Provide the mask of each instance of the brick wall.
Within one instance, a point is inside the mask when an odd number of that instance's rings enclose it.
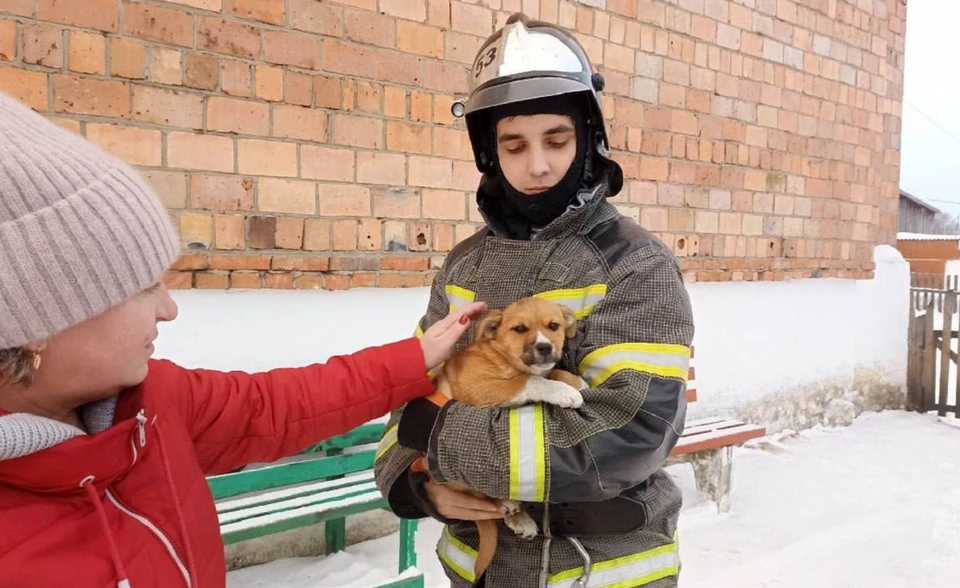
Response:
[[[473,195],[478,179],[463,124],[449,115],[451,101],[467,92],[467,68],[480,42],[516,10],[574,29],[607,82],[604,103],[615,154],[628,179],[617,205],[673,246],[689,280],[775,280],[799,277],[869,277],[874,245],[895,241],[905,12],[905,0],[338,0],[0,0],[0,87],[141,169],[163,198],[181,229],[184,251],[168,281],[174,287],[346,288],[353,286],[417,286],[427,284],[443,255],[480,225]]]

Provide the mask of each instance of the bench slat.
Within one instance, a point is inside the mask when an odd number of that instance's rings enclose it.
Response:
[[[266,515],[281,513],[303,507],[325,505],[330,508],[361,495],[374,495],[377,489],[375,483],[371,482],[366,484],[350,486],[332,491],[318,494],[314,494],[228,512],[220,513],[218,517],[219,523],[223,525]],[[375,498],[380,498],[379,494],[375,494]]]
[[[351,473],[370,470],[376,453],[374,450],[352,454],[310,459],[306,461],[270,466],[221,475],[208,478],[208,482],[215,499],[225,498],[249,492],[288,486]]]
[[[278,502],[282,500],[310,494],[315,494],[334,490],[350,486],[354,486],[374,481],[372,471],[331,480],[324,481],[312,484],[307,484],[281,490],[275,490],[247,497],[223,500],[216,503],[218,514],[235,510],[257,506],[263,504]]]
[[[680,440],[671,455],[678,456],[705,450],[740,444],[751,439],[757,438],[766,434],[765,427],[750,424],[740,423],[710,431],[706,431],[693,435],[684,435]]]
[[[328,505],[313,505],[279,513],[274,513],[221,526],[221,533],[225,544],[230,544],[250,539],[303,527],[355,514],[388,507],[387,501],[376,491],[339,502],[333,509]]]

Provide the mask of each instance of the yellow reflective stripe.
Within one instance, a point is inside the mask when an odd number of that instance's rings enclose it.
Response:
[[[449,313],[453,313],[459,308],[469,303],[474,301],[476,297],[476,293],[461,287],[452,284],[448,284],[445,286],[445,290],[449,303]]]
[[[509,414],[510,436],[510,481],[509,498],[513,500],[540,502],[544,501],[546,472],[543,412],[542,404],[537,403],[521,407],[511,410]]]
[[[662,377],[678,379],[686,383],[691,351],[688,346],[673,344],[639,343],[623,343],[603,347],[591,352],[581,361],[578,370],[583,378],[593,387],[599,386],[617,372],[628,369],[643,372]]]
[[[378,445],[377,451],[375,455],[375,461],[379,460],[383,455],[397,443],[397,439],[398,425],[394,425],[386,430]]]
[[[586,584],[586,588],[629,588],[643,585],[679,573],[679,549],[675,534],[673,542],[669,544],[636,554],[599,562],[592,565],[589,579]],[[571,588],[583,573],[583,566],[550,576],[547,588]]]
[[[437,555],[444,563],[456,573],[467,581],[472,583],[475,579],[474,569],[476,560],[478,555],[477,551],[468,546],[455,538],[451,533],[448,526],[446,526],[437,546]]]
[[[539,293],[533,296],[567,306],[573,310],[577,319],[582,319],[589,315],[597,304],[605,297],[607,290],[607,284],[593,284],[582,288],[553,290]]]
[[[421,338],[423,336],[424,332],[420,324],[417,324],[417,325],[415,329],[414,334],[417,338]]]

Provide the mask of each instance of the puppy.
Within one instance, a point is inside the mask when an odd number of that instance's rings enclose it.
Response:
[[[478,407],[513,407],[535,402],[543,402],[566,408],[578,408],[584,403],[580,391],[588,386],[581,378],[571,373],[554,367],[561,358],[565,340],[576,333],[576,317],[571,309],[543,299],[530,297],[516,301],[503,310],[491,310],[478,322],[475,340],[444,363],[435,383],[438,392],[463,403]],[[476,521],[480,539],[474,577],[479,578],[492,560],[497,542],[497,524],[494,520]],[[501,500],[501,509],[505,516],[504,522],[517,534],[529,539],[537,535],[537,526],[531,517],[520,509],[520,504],[510,500]],[[483,497],[481,493],[452,482],[450,486]]]

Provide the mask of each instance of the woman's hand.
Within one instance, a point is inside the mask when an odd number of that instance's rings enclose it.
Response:
[[[488,309],[485,302],[473,302],[438,321],[425,331],[420,340],[427,372],[438,366],[450,356],[456,343],[465,332],[470,328],[471,320],[480,316]]]
[[[478,520],[499,519],[504,517],[497,505],[493,500],[478,498],[466,492],[462,492],[451,488],[445,485],[440,485],[428,480],[423,486],[428,498],[438,513],[442,516],[449,519],[466,520],[474,521]]]

